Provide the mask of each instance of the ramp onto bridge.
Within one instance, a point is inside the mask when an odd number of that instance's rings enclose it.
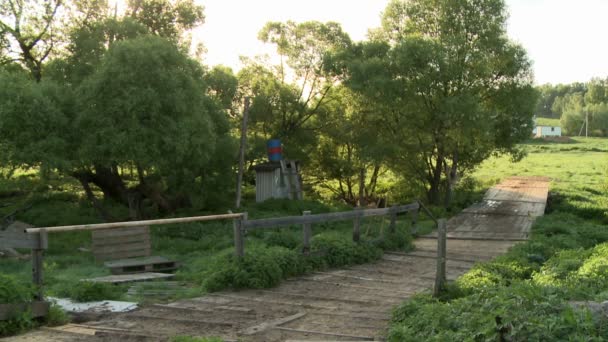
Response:
[[[481,202],[471,206],[447,222],[448,239],[515,241],[527,240],[532,225],[536,218],[544,214],[548,196],[549,178],[545,177],[510,177],[488,190]],[[428,238],[436,238],[436,233],[424,236]]]

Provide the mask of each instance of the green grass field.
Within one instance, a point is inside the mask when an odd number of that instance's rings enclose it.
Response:
[[[440,299],[436,299],[427,294],[419,295],[399,307],[394,313],[388,340],[396,341],[608,341],[608,317],[592,315],[587,309],[574,309],[568,305],[568,301],[591,301],[602,302],[608,300],[608,167],[608,139],[592,138],[575,138],[571,143],[554,143],[538,140],[523,144],[529,154],[522,160],[515,163],[504,157],[492,158],[481,165],[473,174],[480,188],[486,188],[507,176],[516,175],[545,176],[552,177],[547,213],[537,220],[532,229],[531,239],[512,248],[507,254],[489,262],[478,264],[448,287]]]

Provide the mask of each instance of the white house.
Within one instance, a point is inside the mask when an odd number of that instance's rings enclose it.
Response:
[[[561,136],[561,127],[557,126],[543,126],[537,125],[533,130],[533,136],[538,138],[543,137],[557,136]]]

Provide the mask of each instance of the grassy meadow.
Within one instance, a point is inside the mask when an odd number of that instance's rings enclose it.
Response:
[[[490,158],[472,176],[478,181],[477,186],[484,188],[509,175],[549,176],[552,180],[546,215],[538,219],[532,228],[531,239],[515,246],[506,254],[492,261],[478,264],[448,287],[441,298],[436,299],[427,294],[418,295],[395,310],[389,333],[390,341],[594,341],[608,340],[608,319],[601,315],[593,315],[589,309],[574,309],[568,302],[592,301],[601,302],[608,300],[608,200],[606,194],[608,187],[608,139],[594,138],[575,138],[567,144],[537,140],[523,144],[529,154],[522,160],[514,163],[506,157]]]

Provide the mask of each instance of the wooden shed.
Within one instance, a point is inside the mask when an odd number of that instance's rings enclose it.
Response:
[[[267,162],[253,166],[252,168],[256,173],[256,202],[262,202],[270,198],[285,199],[302,199],[302,182],[300,174],[300,167],[298,161],[290,161],[282,160],[280,161]]]

